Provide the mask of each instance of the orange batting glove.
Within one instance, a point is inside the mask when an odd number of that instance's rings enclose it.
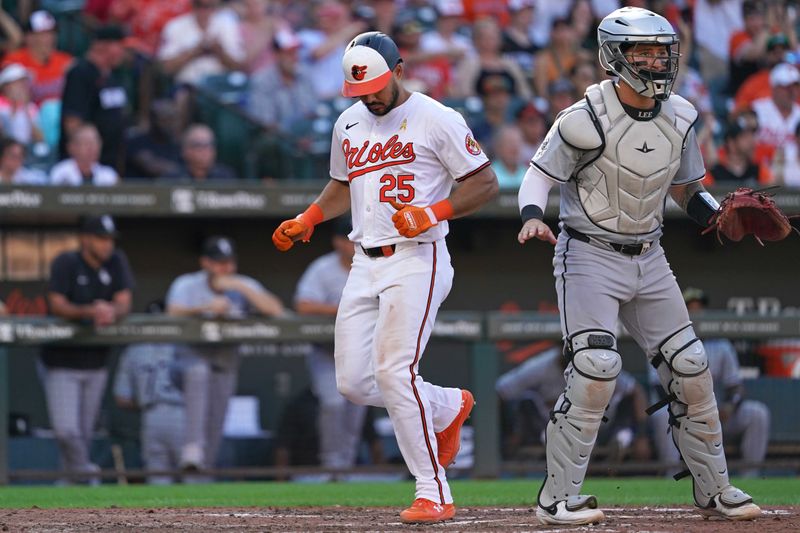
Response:
[[[317,204],[312,203],[306,211],[295,218],[282,222],[272,235],[272,242],[279,251],[284,252],[290,250],[296,241],[301,240],[305,243],[309,241],[316,225],[323,221],[324,217],[322,211]]]
[[[392,217],[394,224],[400,235],[409,238],[415,237],[436,225],[441,221],[449,219],[453,216],[453,210],[452,205],[449,200],[444,200],[428,207],[418,207],[410,205],[404,205],[394,200],[390,200],[390,204],[398,211]]]

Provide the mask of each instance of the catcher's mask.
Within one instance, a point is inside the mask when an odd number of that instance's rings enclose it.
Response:
[[[641,95],[659,100],[666,100],[670,96],[678,71],[680,54],[678,37],[670,24],[664,17],[643,8],[624,7],[613,12],[603,19],[598,27],[599,61],[608,74],[617,76]],[[644,50],[644,45],[651,45]]]

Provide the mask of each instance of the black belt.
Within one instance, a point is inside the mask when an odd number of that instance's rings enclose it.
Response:
[[[652,242],[641,243],[637,244],[622,244],[597,240],[599,242],[610,245],[615,250],[620,253],[627,255],[634,256],[640,255],[650,249]],[[590,237],[568,226],[565,226],[565,231],[572,237],[583,242],[588,243],[590,242]]]
[[[370,248],[364,248],[362,245],[361,247],[363,251],[367,256],[372,258],[389,257],[395,253],[396,245],[392,244],[378,247]]]

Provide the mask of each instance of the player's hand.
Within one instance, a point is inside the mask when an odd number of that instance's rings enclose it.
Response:
[[[279,251],[284,252],[290,250],[296,241],[301,240],[308,243],[313,232],[313,226],[308,227],[300,215],[299,217],[282,222],[272,235],[272,242]]]
[[[392,220],[399,234],[407,238],[413,238],[426,231],[438,223],[429,208],[423,208],[410,205],[404,205],[394,200],[390,200],[390,205],[398,211],[392,216]]]
[[[101,300],[95,300],[93,304],[93,317],[94,325],[99,327],[111,325],[116,321],[116,311],[113,305],[107,301]]]
[[[207,304],[206,309],[207,313],[214,316],[218,316],[225,315],[229,311],[231,304],[230,300],[224,296],[216,296]]]
[[[548,242],[552,244],[556,244],[557,240],[551,229],[540,219],[533,218],[527,221],[523,226],[518,235],[518,240],[520,244],[523,244],[530,239],[535,238]]]

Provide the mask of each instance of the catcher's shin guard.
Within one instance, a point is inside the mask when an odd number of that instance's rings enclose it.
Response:
[[[567,341],[567,352],[573,357],[566,371],[566,388],[554,407],[546,431],[547,476],[538,494],[538,505],[546,511],[556,513],[556,503],[578,495],[584,479],[589,460],[604,413],[615,387],[615,380],[621,369],[621,358],[616,349],[616,342],[612,333],[601,330],[588,330],[573,335]]]
[[[696,336],[691,326],[687,326],[666,339],[660,346],[658,354],[650,362],[657,369],[660,381],[669,395],[646,411],[650,414],[669,402],[670,422],[673,439],[694,480],[694,497],[698,506],[706,508],[714,497],[730,485],[722,440],[722,431],[706,354],[702,343]]]

